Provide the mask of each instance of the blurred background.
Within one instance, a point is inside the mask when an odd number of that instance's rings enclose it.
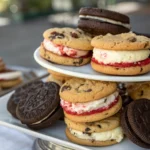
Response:
[[[78,12],[80,8],[86,6],[91,7],[95,7],[104,8],[127,14],[130,18],[132,30],[141,33],[146,33],[150,34],[150,0],[0,0],[0,57],[2,57],[4,61],[8,65],[16,65],[28,67],[33,68],[39,68],[40,66],[34,61],[33,56],[35,49],[39,46],[43,39],[42,34],[46,29],[53,27],[60,27],[67,26],[76,27],[78,20]]]

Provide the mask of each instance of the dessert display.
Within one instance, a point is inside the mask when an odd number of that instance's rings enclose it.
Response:
[[[118,34],[128,32],[130,31],[130,21],[128,16],[113,11],[96,8],[83,7],[85,8],[81,8],[79,12],[79,17],[78,28],[82,29],[84,31],[93,35],[93,36],[100,35],[104,35],[108,33],[114,34]]]
[[[64,27],[65,28],[53,28],[46,30],[43,34],[44,39],[38,50],[39,53],[39,57],[44,59],[44,62],[38,63],[42,65],[46,60],[52,64],[51,68],[43,65],[50,74],[46,82],[38,81],[27,84],[19,88],[11,95],[7,105],[7,109],[11,114],[13,116],[21,121],[21,123],[27,125],[30,129],[37,130],[50,127],[58,120],[64,121],[66,125],[66,129],[64,132],[69,141],[80,145],[91,146],[107,146],[119,143],[124,139],[124,134],[135,144],[144,148],[150,148],[150,130],[149,126],[150,122],[150,107],[149,82],[132,84],[109,82],[107,74],[109,75],[126,76],[132,77],[138,75],[144,74],[150,72],[150,39],[144,36],[133,34],[135,33],[130,32],[130,22],[127,16],[119,13],[97,8],[81,8],[79,14],[78,28],[76,29]],[[74,74],[67,73],[69,67],[75,70],[74,73],[76,73],[76,68],[81,68],[81,74],[83,69],[93,68],[93,72],[106,74],[106,81],[94,80],[89,80],[88,77],[80,78]],[[3,74],[2,70],[5,66],[0,58],[0,86],[2,81],[13,77],[19,77],[19,72],[9,72],[9,76]],[[57,70],[61,69],[61,73],[54,71],[54,63],[57,67]],[[62,71],[63,70],[62,65],[66,66],[64,74]]]
[[[59,90],[60,86],[57,84],[53,82],[47,82],[45,83],[41,82],[40,84],[36,85],[32,84],[27,92],[24,93],[19,101],[18,105],[17,103],[16,114],[17,116],[22,123],[27,125],[30,128],[35,130],[40,129],[42,129],[50,126],[59,119],[63,116],[63,112],[61,106],[60,108],[60,103]]]
[[[93,50],[93,54],[91,64],[92,68],[97,71],[105,74],[116,75],[138,75],[146,73],[150,71],[150,57],[149,59],[150,51],[149,52],[150,44],[150,39],[144,36],[139,36],[133,33],[125,33],[123,34],[114,35],[108,34],[102,37],[101,35],[93,38],[91,43],[94,48]]]
[[[91,58],[91,53],[92,47],[90,43],[91,41],[91,37],[85,34],[84,33],[83,31],[75,29],[69,28],[54,28],[46,30],[43,34],[44,40],[41,45],[40,48],[40,54],[44,59],[48,60],[57,64],[66,65],[77,66],[81,66],[90,62]]]
[[[128,106],[124,111],[122,114],[121,120],[121,124],[124,132],[127,137],[134,143],[140,146],[141,147],[145,148],[150,149],[150,127],[149,129],[150,121],[150,101],[145,99],[141,99],[137,101],[134,101],[128,105]]]
[[[22,84],[22,72],[14,70],[13,70],[6,68],[6,66],[1,57],[0,60],[0,86],[2,89],[6,89],[11,88],[20,84],[21,82]]]

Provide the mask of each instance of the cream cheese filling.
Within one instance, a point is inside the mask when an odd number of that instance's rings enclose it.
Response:
[[[101,99],[90,102],[82,103],[71,103],[66,101],[62,99],[61,98],[61,103],[62,107],[67,109],[68,110],[72,112],[75,112],[79,114],[86,112],[93,111],[91,110],[96,110],[102,108],[107,108],[111,103],[115,101],[119,94],[117,90],[116,92],[115,92],[110,95],[106,97],[102,98]]]
[[[130,24],[119,22],[121,21],[116,21],[111,19],[100,17],[95,16],[83,15],[79,15],[79,18],[92,19],[101,21],[106,22],[113,24],[118,25],[125,27],[129,29],[131,28],[130,25]]]
[[[121,127],[118,127],[112,130],[98,133],[97,132],[89,134],[83,133],[83,132],[72,129],[69,128],[70,133],[76,137],[81,139],[88,140],[103,141],[116,140],[117,142],[121,142],[123,138],[124,137],[123,132]]]
[[[93,58],[94,58],[99,62],[103,62],[104,64],[117,63],[132,63],[144,60],[148,58],[150,54],[150,50],[145,50],[129,51],[123,50],[119,51],[111,50],[107,50],[96,48],[94,48],[93,51]]]
[[[73,58],[78,58],[84,56],[86,56],[89,52],[90,51],[79,50],[63,46],[59,46],[54,44],[49,40],[48,39],[44,39],[43,44],[43,45],[45,49],[54,53],[58,55],[63,56],[64,54],[68,56],[75,57]]]
[[[8,72],[0,73],[0,79],[5,80],[10,80],[18,78],[22,78],[22,72],[18,71],[11,71],[13,72]]]

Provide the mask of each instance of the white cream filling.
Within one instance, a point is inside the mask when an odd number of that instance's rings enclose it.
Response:
[[[86,112],[93,111],[91,110],[95,110],[105,107],[103,108],[107,108],[112,102],[114,102],[119,94],[117,91],[112,94],[106,97],[102,98],[101,99],[90,102],[82,103],[71,103],[61,99],[61,105],[66,108],[68,108],[66,109],[72,112],[75,112],[79,114]]]
[[[0,73],[0,79],[3,80],[10,80],[15,79],[20,77],[21,79],[22,75],[22,72],[18,71],[14,71],[12,72],[8,72]]]
[[[83,15],[79,15],[79,18],[92,19],[101,21],[106,22],[113,24],[118,25],[125,27],[129,29],[131,28],[130,25],[130,24],[119,22],[121,21],[116,21],[111,19],[100,17],[95,16]]]
[[[150,50],[145,50],[129,51],[124,51],[126,50],[121,51],[107,50],[95,48],[93,50],[93,58],[94,58],[99,62],[103,62],[104,64],[117,63],[132,63],[144,60],[148,58],[150,54]]]
[[[89,51],[79,50],[63,46],[56,45],[51,42],[50,40],[45,39],[44,38],[43,45],[45,49],[61,56],[65,54],[65,55],[70,56],[75,58],[79,58],[80,57],[85,56],[87,55]]]
[[[82,132],[80,131],[78,131],[73,129],[69,129],[71,134],[77,137],[78,138],[86,140],[90,140],[101,141],[116,140],[117,142],[121,142],[121,141],[123,138],[124,137],[123,132],[121,127],[118,127],[112,130],[98,133],[91,133],[90,135]]]

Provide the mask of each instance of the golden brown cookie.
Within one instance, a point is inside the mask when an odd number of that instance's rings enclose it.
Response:
[[[94,122],[88,122],[82,123],[71,121],[70,119],[66,118],[65,117],[65,122],[68,128],[74,129],[79,131],[89,133],[98,132],[102,132],[106,131],[111,130],[119,126],[120,124],[120,117],[119,115],[116,115],[112,116],[108,118],[98,121]]]
[[[114,75],[138,75],[146,73],[150,71],[150,63],[146,65],[142,66],[128,67],[117,67],[113,66],[105,65],[98,64],[92,61],[91,60],[91,65],[92,67],[95,71],[107,74]]]
[[[92,122],[101,120],[109,117],[115,114],[121,109],[122,105],[122,100],[120,96],[119,99],[117,103],[112,107],[102,112],[96,113],[89,115],[74,115],[67,113],[64,111],[65,117],[72,121],[77,122]]]
[[[48,72],[54,76],[55,78],[56,79],[64,81],[63,80],[65,81],[70,79],[74,77],[67,75],[66,75],[52,70],[48,69]]]
[[[144,82],[142,83],[138,83],[134,84],[132,88],[133,90],[130,89],[129,94],[129,95],[133,100],[144,99],[142,98],[149,99],[150,101],[150,82]]]
[[[16,78],[18,79],[8,80],[4,80],[0,81],[0,86],[4,89],[10,88],[18,85],[21,83],[22,83],[22,79],[20,78]]]
[[[48,82],[54,82],[60,85],[60,86],[66,81],[64,80],[59,80],[55,78],[55,75],[52,75],[52,74],[48,76],[47,81]]]
[[[83,50],[92,50],[92,47],[90,43],[91,41],[91,37],[86,34],[81,30],[70,28],[53,28],[46,30],[43,34],[43,36],[44,38],[49,40],[53,42],[54,44],[61,45],[69,47],[76,49]]]
[[[76,66],[81,66],[86,64],[90,62],[91,58],[91,56],[90,56],[83,58],[74,58],[62,56],[55,54],[47,50],[41,45],[40,48],[40,56],[47,60],[61,65]]]
[[[62,99],[69,102],[78,103],[78,102],[81,103],[92,101],[94,101],[102,98],[111,94],[116,91],[117,87],[116,83],[111,82],[97,81],[84,79],[74,78],[64,82],[66,83],[62,85],[60,91],[60,95],[61,99]]]
[[[80,144],[80,145],[95,146],[107,146],[115,144],[119,143],[115,140],[111,140],[103,141],[93,140],[81,139],[70,133],[69,129],[67,127],[65,132],[68,139],[74,143]]]
[[[124,33],[116,35],[106,34],[108,35],[102,36],[102,35],[94,37],[91,42],[91,44],[93,47],[109,50],[114,50],[118,51],[123,50],[142,50],[150,48],[150,39],[144,36],[140,36],[135,34],[131,32],[129,33]]]

